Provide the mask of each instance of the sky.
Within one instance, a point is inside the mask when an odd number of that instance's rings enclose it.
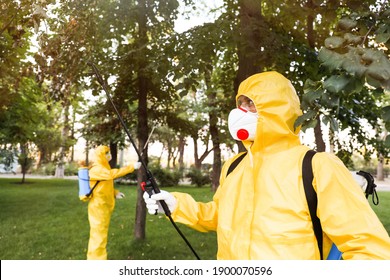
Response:
[[[196,2],[199,10],[194,10],[190,7],[184,5],[183,0],[180,0],[179,14],[183,14],[181,13],[189,14],[188,18],[185,16],[179,16],[175,24],[175,30],[180,33],[185,31],[195,26],[202,25],[203,23],[210,22],[214,21],[220,14],[220,12],[212,13],[211,15],[210,10],[220,8],[223,4],[223,0],[205,0],[201,1],[197,0]]]

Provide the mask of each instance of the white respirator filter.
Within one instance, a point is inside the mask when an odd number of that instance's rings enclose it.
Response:
[[[241,108],[237,108],[232,110],[229,114],[228,119],[228,125],[229,131],[232,136],[235,140],[243,141],[245,140],[254,141],[256,133],[257,122],[258,118],[258,114],[247,111]]]

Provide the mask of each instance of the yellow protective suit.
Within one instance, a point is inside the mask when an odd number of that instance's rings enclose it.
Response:
[[[89,172],[91,189],[95,185],[96,181],[100,181],[94,190],[88,205],[88,215],[90,227],[90,233],[87,257],[88,260],[107,260],[107,253],[106,249],[108,232],[109,225],[112,212],[115,206],[115,196],[120,192],[114,189],[114,184],[113,180],[123,176],[134,171],[133,164],[119,169],[111,169],[111,168],[106,158],[106,153],[110,151],[107,146],[98,146],[95,151],[95,161]]]
[[[294,130],[294,122],[301,113],[299,99],[290,81],[277,72],[266,72],[252,76],[241,83],[237,96],[245,95],[254,101],[259,115],[256,134],[254,142],[243,142],[249,153],[235,169],[232,173],[225,178],[229,166],[238,155],[226,162],[222,169],[219,187],[211,203],[199,203],[186,193],[173,193],[179,202],[172,216],[176,222],[180,222],[200,231],[217,231],[218,250],[217,259],[321,259],[318,249],[306,200],[302,179],[302,160],[308,148],[300,144],[299,129]],[[368,203],[361,189],[343,163],[334,155],[327,153],[317,153],[313,159],[314,186],[318,197],[318,207],[317,214],[320,219],[324,233],[324,259],[329,253],[333,241],[342,253],[343,259],[390,259],[390,240],[388,234]]]

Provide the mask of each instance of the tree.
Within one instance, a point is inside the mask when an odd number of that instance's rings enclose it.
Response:
[[[33,79],[28,77],[21,78],[21,80],[16,90],[17,96],[14,96],[13,101],[14,101],[9,107],[2,122],[1,128],[7,136],[7,138],[3,139],[4,143],[10,143],[20,148],[19,149],[18,161],[22,169],[22,183],[25,183],[25,175],[32,165],[34,160],[33,153],[35,145],[34,145],[40,137],[39,132],[44,131],[42,119],[48,119],[48,114],[46,110],[46,105],[43,101],[41,91],[39,87]]]
[[[147,163],[148,150],[143,148],[149,136],[149,119],[157,119],[159,112],[168,112],[167,108],[174,95],[174,89],[171,83],[167,78],[170,65],[170,53],[165,47],[172,31],[177,12],[178,4],[176,0],[165,1],[143,0],[138,2],[126,1],[120,2],[121,21],[116,21],[115,28],[120,31],[124,30],[127,32],[119,32],[123,37],[118,40],[117,57],[120,58],[117,63],[118,83],[116,94],[128,102],[137,104],[137,137],[139,150],[143,150],[142,159]],[[146,211],[142,197],[143,191],[139,189],[136,212],[135,239],[145,239],[145,223]],[[146,180],[145,170],[141,169],[138,172],[138,183]]]
[[[350,156],[356,147],[363,146],[366,152],[364,156],[368,158],[373,152],[372,146],[377,152],[379,157],[388,153],[388,149],[378,136],[382,130],[381,119],[388,126],[389,119],[387,113],[390,107],[386,106],[382,108],[384,95],[384,91],[389,89],[390,65],[388,53],[389,37],[387,29],[389,24],[389,7],[385,5],[376,10],[367,10],[361,13],[352,12],[344,15],[340,20],[336,31],[333,36],[326,39],[324,47],[320,50],[319,58],[324,68],[324,77],[318,81],[307,80],[305,87],[305,94],[303,98],[303,106],[306,112],[296,123],[298,125],[302,124],[306,127],[313,127],[318,121],[317,116],[322,115],[322,121],[329,125],[333,134],[340,130],[350,129],[350,134],[353,140],[347,147]],[[371,138],[362,124],[362,120],[366,120],[371,129],[377,133]],[[336,146],[342,154],[346,149],[345,144]]]

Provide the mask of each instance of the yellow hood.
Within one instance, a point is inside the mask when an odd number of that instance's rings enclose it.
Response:
[[[251,148],[251,152],[271,153],[282,150],[287,149],[300,143],[299,138],[299,128],[294,130],[294,122],[302,113],[298,96],[290,81],[277,72],[272,71],[254,75],[248,78],[240,84],[236,100],[242,95],[249,97],[255,104],[259,116],[256,134],[254,142]],[[250,144],[244,141],[244,145],[248,148]]]
[[[95,150],[95,154],[94,152],[95,158],[95,164],[97,165],[101,165],[105,167],[106,168],[110,169],[110,166],[106,158],[106,153],[110,151],[109,147],[108,146],[100,145],[102,146],[98,146]]]

